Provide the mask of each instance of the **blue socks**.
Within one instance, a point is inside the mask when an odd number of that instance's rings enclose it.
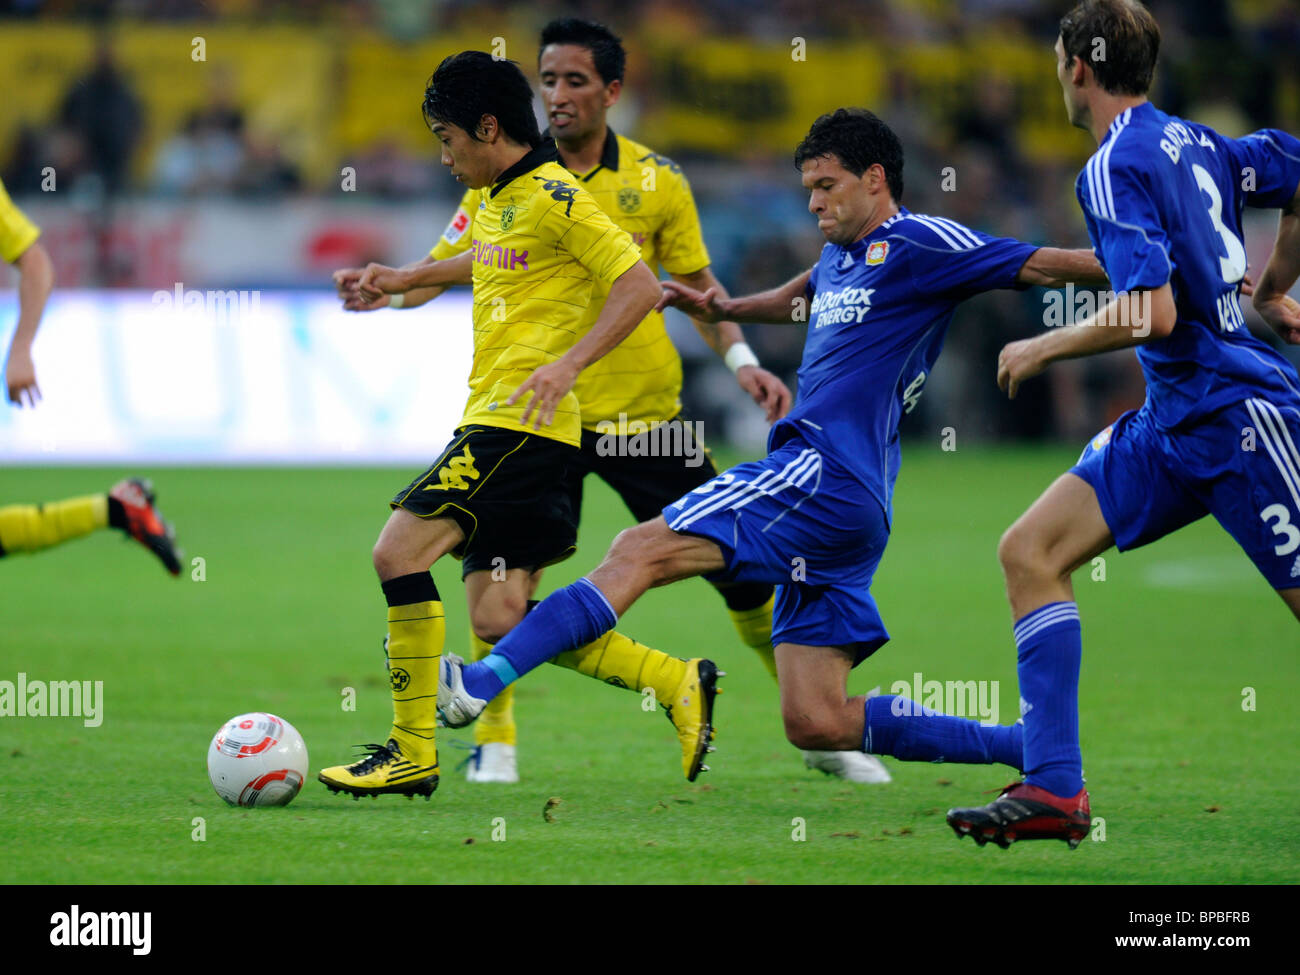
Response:
[[[464,666],[463,673],[466,691],[474,697],[490,700],[519,677],[561,653],[574,650],[594,641],[617,624],[617,616],[609,602],[596,586],[584,577],[572,584],[556,591],[536,605],[517,626],[498,642],[487,657]]]
[[[1000,763],[1022,770],[1024,728],[1020,724],[986,726],[975,720],[948,716],[900,696],[882,695],[867,699],[865,706],[863,750],[869,753],[890,755],[902,760],[983,764]]]
[[[1080,620],[1075,602],[1055,602],[1028,613],[1015,624],[1014,630],[1018,653],[1018,671],[1021,715],[1025,725],[1024,740],[1025,781],[1061,797],[1074,797],[1083,787],[1078,721],[1078,685],[1082,652]]]
[[[903,759],[971,763],[1003,763],[1024,771],[1026,782],[1062,797],[1074,797],[1083,787],[1077,699],[1082,648],[1079,615],[1075,602],[1055,602],[1034,610],[1016,623],[1014,630],[1017,645],[1022,724],[986,727],[973,720],[951,717],[923,707],[905,698],[888,695],[867,699],[864,719],[864,751]]]

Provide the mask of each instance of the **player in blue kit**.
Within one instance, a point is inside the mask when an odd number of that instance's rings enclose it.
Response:
[[[862,109],[842,109],[818,119],[794,154],[819,227],[828,241],[816,266],[778,289],[751,296],[725,299],[664,281],[665,299],[706,320],[809,322],[796,404],[770,431],[768,457],[727,470],[665,508],[661,516],[621,533],[596,571],[546,598],[482,660],[466,666],[443,656],[438,704],[448,725],[467,724],[503,686],[552,656],[600,636],[647,589],[696,575],[727,582],[764,582],[778,586],[773,633],[786,735],[798,748],[866,751],[906,759],[1008,764],[1021,769],[1021,726],[994,727],[929,711],[893,695],[848,698],[845,691],[849,671],[889,639],[869,588],[890,531],[893,489],[900,461],[898,423],[919,399],[957,304],[971,295],[991,289],[1106,281],[1092,253],[1046,248],[985,235],[949,220],[911,213],[901,207],[903,147],[884,121]]]
[[[1052,362],[1135,345],[1147,382],[1147,401],[1093,438],[1075,467],[1056,481],[1004,535],[999,550],[1015,623],[1026,777],[986,807],[950,810],[947,820],[959,834],[1005,846],[1016,839],[1063,838],[1075,847],[1090,828],[1090,809],[1083,783],[1077,716],[1081,633],[1070,573],[1115,544],[1121,551],[1146,544],[1211,513],[1235,539],[1299,619],[1300,612],[1300,377],[1290,362],[1247,331],[1238,299],[1247,265],[1240,220],[1244,206],[1282,209],[1275,249],[1255,288],[1254,306],[1288,343],[1300,344],[1300,306],[1285,295],[1300,275],[1300,140],[1274,129],[1231,140],[1200,124],[1168,116],[1146,101],[1161,36],[1147,8],[1126,0],[1086,0],[1063,18],[1056,46],[1058,73],[1071,123],[1092,133],[1100,146],[1077,178],[1076,191],[1094,247],[1118,294],[1112,304],[1081,324],[1010,344],[1000,354],[998,382],[1010,394]],[[1104,41],[1105,60],[1092,58],[1099,38]]]

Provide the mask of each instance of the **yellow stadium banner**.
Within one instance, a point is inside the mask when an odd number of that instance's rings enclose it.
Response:
[[[635,93],[645,107],[637,134],[660,145],[739,156],[790,153],[818,115],[844,105],[870,106],[880,100],[886,77],[881,51],[873,46],[807,44],[797,37],[788,45],[761,45],[744,41],[713,40],[679,44],[656,42],[645,51],[650,67],[647,89]]]
[[[946,128],[958,114],[988,97],[1009,98],[1013,106],[1010,137],[1022,139],[1032,157],[1043,159],[1073,159],[1086,144],[1074,136],[1065,117],[1050,48],[1019,38],[991,38],[960,44],[911,44],[888,49],[869,43],[831,43],[794,37],[788,45],[722,40],[680,44],[655,42],[646,50],[651,68],[638,97],[645,105],[638,132],[666,147],[733,155],[790,153],[818,115],[846,105],[870,108],[890,121],[891,110],[917,111],[935,128]]]
[[[181,129],[189,115],[227,93],[232,104],[243,111],[250,136],[276,144],[315,183],[336,166],[338,155],[331,108],[336,102],[335,47],[325,30],[307,31],[290,27],[240,27],[197,24],[184,26],[141,24],[119,26],[106,35],[84,25],[10,25],[0,32],[0,86],[9,94],[0,105],[0,139],[10,145],[20,124],[46,126],[57,120],[61,104],[71,85],[90,71],[100,42],[107,43],[142,108],[143,128],[135,175],[146,177],[159,146]]]
[[[887,121],[924,125],[946,142],[960,113],[996,102],[1006,105],[1011,134],[1036,161],[1076,161],[1086,154],[1086,137],[1070,129],[1065,119],[1050,47],[1022,36],[993,34],[942,44],[879,45],[793,37],[786,43],[731,39],[683,39],[649,32],[626,38],[629,55],[626,101],[636,120],[630,133],[666,152],[695,151],[736,158],[789,155],[816,116],[846,104],[876,109]],[[301,170],[306,185],[320,190],[339,186],[341,168],[359,153],[387,145],[437,161],[437,147],[419,115],[424,83],[443,57],[470,48],[517,60],[531,79],[536,77],[537,37],[530,31],[510,29],[498,34],[459,32],[405,44],[370,30],[347,31],[339,27],[196,25],[122,24],[108,35],[115,57],[141,102],[145,122],[134,175],[147,179],[159,150],[195,111],[224,98],[243,112],[250,137],[273,144]],[[20,125],[50,126],[71,84],[90,70],[100,35],[89,26],[21,23],[0,31],[0,83],[8,97],[0,101],[0,144],[11,146]]]

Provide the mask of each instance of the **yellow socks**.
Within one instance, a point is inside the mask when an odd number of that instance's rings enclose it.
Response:
[[[418,765],[437,766],[436,728],[438,670],[445,637],[445,620],[443,606],[430,574],[423,572],[402,576],[382,583],[388,606],[388,663],[394,710],[394,721],[390,736],[398,741],[407,760]]]
[[[36,505],[13,505],[0,507],[0,553],[35,552],[108,526],[108,498],[106,494],[99,494]]]
[[[745,644],[755,650],[773,679],[777,679],[777,672],[771,640],[774,594],[765,601],[761,606],[746,610],[736,610],[728,608],[728,612],[741,639]]]
[[[496,743],[516,745],[517,728],[514,716],[514,684],[510,684],[499,694],[488,703],[475,724],[475,740],[478,745]],[[491,652],[493,645],[476,637],[471,628],[470,639],[474,660],[481,660]]]
[[[687,662],[639,643],[615,631],[611,631],[584,647],[557,655],[551,662],[614,685],[640,692],[647,687],[653,688],[659,702],[670,702],[686,674]]]

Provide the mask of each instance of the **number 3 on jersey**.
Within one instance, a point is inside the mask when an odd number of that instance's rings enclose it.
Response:
[[[1208,213],[1213,229],[1218,235],[1227,253],[1227,257],[1219,256],[1219,273],[1226,284],[1235,284],[1243,279],[1246,269],[1247,259],[1243,242],[1222,222],[1222,197],[1209,172],[1199,164],[1193,164],[1192,169],[1199,188],[1209,199]],[[1229,332],[1245,327],[1236,290],[1223,293],[1217,300],[1220,331]]]
[[[1260,513],[1260,518],[1268,524],[1274,535],[1281,536],[1283,540],[1274,546],[1274,551],[1277,556],[1286,556],[1300,548],[1300,529],[1290,522],[1290,513],[1287,507],[1279,503],[1274,503],[1264,508]]]

